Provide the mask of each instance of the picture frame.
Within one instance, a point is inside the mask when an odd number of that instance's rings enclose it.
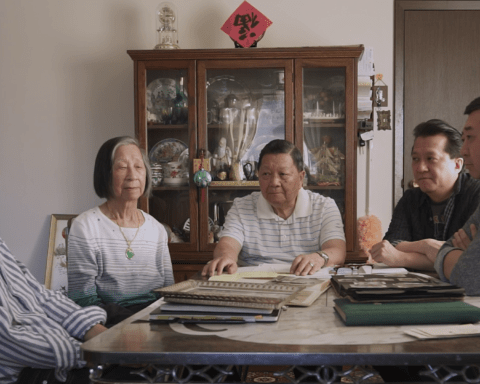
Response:
[[[190,279],[170,286],[157,289],[156,291],[160,293],[166,302],[173,302],[191,304],[243,307],[248,308],[260,308],[279,309],[288,302],[294,299],[306,286],[298,286],[282,284],[273,284],[237,282],[203,281]]]
[[[77,215],[75,214],[51,214],[49,241],[48,249],[45,276],[45,288],[60,292],[66,295],[68,289],[67,266],[67,236],[69,221],[74,219]]]

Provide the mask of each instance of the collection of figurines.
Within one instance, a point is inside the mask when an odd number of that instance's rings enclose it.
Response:
[[[184,77],[177,78],[179,79],[160,78],[156,79],[149,84],[146,91],[147,117],[147,123],[174,124],[185,124],[188,120],[188,99],[184,87]]]
[[[344,102],[338,100],[344,100],[344,95],[337,96],[336,93],[327,89],[314,94],[306,95],[304,103],[304,120],[310,121],[329,119],[336,119],[345,118]]]
[[[212,178],[217,181],[225,181],[229,180],[233,181],[250,180],[258,180],[256,161],[243,161],[241,164],[239,160],[236,160],[231,149],[227,144],[227,140],[225,137],[221,137],[210,161]]]
[[[345,155],[341,153],[338,147],[332,146],[332,138],[328,135],[322,136],[322,146],[314,148],[310,151],[314,158],[316,164],[314,164],[314,169],[309,169],[308,175],[310,183],[311,184],[322,186],[339,186],[342,184],[342,180],[344,173],[344,165]]]

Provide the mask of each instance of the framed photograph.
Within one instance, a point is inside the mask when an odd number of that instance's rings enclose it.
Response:
[[[296,297],[299,292],[306,287],[282,284],[275,284],[269,285],[262,283],[251,283],[231,282],[188,280],[171,286],[158,289],[156,291],[161,293],[166,302],[172,302],[194,304],[225,306],[231,306],[253,308],[263,308],[278,309],[285,304]]]
[[[67,229],[69,220],[73,219],[78,215],[68,214],[52,214],[51,219],[49,241],[45,278],[45,288],[50,289],[67,294],[68,287],[67,270]]]

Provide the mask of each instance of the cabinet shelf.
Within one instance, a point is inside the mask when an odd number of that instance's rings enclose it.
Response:
[[[341,190],[346,189],[342,186],[321,186],[313,185],[309,185],[304,189],[315,190]]]
[[[180,190],[184,191],[188,191],[189,189],[189,185],[184,185],[186,186],[167,186],[153,187],[152,190],[155,191],[171,191],[175,190],[180,191]]]
[[[307,128],[340,128],[344,129],[345,127],[345,121],[341,122],[329,120],[324,120],[326,121],[304,121],[304,129]]]
[[[255,190],[259,190],[259,186],[258,185],[256,186],[250,185],[252,186],[241,186],[237,185],[227,186],[217,186],[213,185],[215,186],[209,186],[209,189],[212,190],[229,190],[233,189],[238,190],[250,190],[254,191]]]
[[[259,186],[259,181],[248,181],[244,180],[246,181],[212,181],[210,188],[215,187],[238,188],[241,187],[249,187],[258,188]]]
[[[150,123],[151,122],[147,123],[147,128],[150,129],[188,129],[188,124],[168,124]]]

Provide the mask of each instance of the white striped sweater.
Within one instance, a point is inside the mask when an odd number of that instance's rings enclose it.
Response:
[[[121,228],[127,239],[135,239],[130,245],[136,255],[131,259],[127,259],[125,255],[127,244],[118,226],[103,214],[100,209],[96,207],[81,214],[73,222],[68,238],[68,296],[82,306],[114,303],[124,306],[149,302],[158,298],[152,290],[174,284],[172,265],[167,242],[168,236],[164,227],[149,214],[142,212],[145,219],[135,238],[136,228]]]

